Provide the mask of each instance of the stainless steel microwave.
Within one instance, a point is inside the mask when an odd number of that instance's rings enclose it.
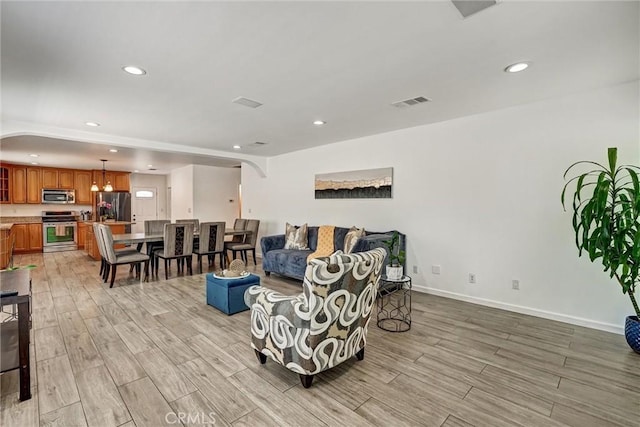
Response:
[[[42,189],[42,204],[75,204],[75,190],[48,189]]]

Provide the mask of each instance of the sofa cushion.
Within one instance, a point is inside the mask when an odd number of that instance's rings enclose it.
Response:
[[[300,226],[296,226],[286,223],[285,238],[285,244],[284,248],[289,249],[304,250],[309,248],[308,244],[308,240],[307,233],[308,235],[307,227],[306,223]]]
[[[352,227],[347,233],[344,240],[344,252],[349,255],[353,250],[358,240],[366,234],[364,228],[360,229],[356,227]]]

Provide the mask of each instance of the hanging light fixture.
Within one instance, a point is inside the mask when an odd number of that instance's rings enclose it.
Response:
[[[104,185],[105,181],[106,183],[103,188],[103,191],[108,192],[112,192],[113,188],[110,182],[111,181],[106,181],[106,174],[105,162],[109,160],[103,159],[99,159],[103,162],[102,177],[102,181]],[[91,192],[99,191],[99,189],[95,181],[91,187]]]

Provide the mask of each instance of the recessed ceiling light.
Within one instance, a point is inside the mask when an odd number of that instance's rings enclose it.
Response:
[[[317,120],[313,122],[314,125],[319,126],[326,124],[326,122],[321,120]]]
[[[233,145],[233,149],[237,150],[241,149],[241,146],[239,145]]]
[[[96,122],[85,122],[85,125],[92,127],[96,127],[100,126],[100,124]]]
[[[40,156],[37,154],[30,154],[29,156],[34,158],[38,158]]]
[[[113,153],[117,153],[119,151],[116,149],[109,149],[109,151]]]
[[[526,69],[530,66],[530,62],[519,62],[510,65],[505,68],[504,71],[510,73],[515,73],[520,72]]]
[[[32,165],[37,165],[40,163],[35,162],[31,162]]]
[[[154,166],[152,164],[148,164],[147,166],[148,168],[152,168]]]
[[[138,173],[140,171],[136,169],[136,170],[133,171],[136,173]]]
[[[126,72],[133,75],[145,75],[146,73],[147,72],[143,69],[136,66],[126,66],[122,68],[125,72]]]

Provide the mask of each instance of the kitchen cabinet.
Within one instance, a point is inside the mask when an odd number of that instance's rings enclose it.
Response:
[[[28,230],[29,242],[29,251],[42,251],[43,247],[43,229],[41,223],[32,223],[27,225]]]
[[[14,253],[27,252],[29,248],[28,225],[26,224],[14,224],[12,231],[14,234]]]
[[[83,249],[85,246],[87,227],[87,223],[85,222],[78,222],[77,233],[77,241],[78,249]]]
[[[41,184],[41,168],[27,167],[26,170],[26,203],[35,204],[41,204],[42,197],[41,192],[42,187]]]
[[[11,194],[10,190],[11,178],[11,168],[6,165],[0,165],[0,203],[11,203]]]
[[[41,252],[43,248],[43,238],[42,223],[26,223],[24,224],[14,224],[12,231],[14,234],[14,253]]]
[[[42,188],[49,189],[58,189],[58,169],[50,168],[42,168]]]
[[[111,171],[107,171],[104,176],[104,180],[103,177],[102,170],[93,170],[93,179],[97,184],[101,192],[108,181],[112,186],[114,191],[130,191],[130,172]]]
[[[11,197],[12,203],[17,204],[23,204],[27,202],[27,174],[26,167],[12,167]]]
[[[92,171],[86,170],[74,170],[74,186],[76,193],[76,204],[85,205],[93,205],[93,195],[91,191],[91,186],[93,182],[93,176]]]
[[[0,229],[0,270],[5,269],[9,266],[11,259],[11,254],[12,238],[11,240],[12,232],[12,227],[5,226]]]
[[[74,189],[74,170],[70,169],[58,169],[58,188],[63,189]]]

